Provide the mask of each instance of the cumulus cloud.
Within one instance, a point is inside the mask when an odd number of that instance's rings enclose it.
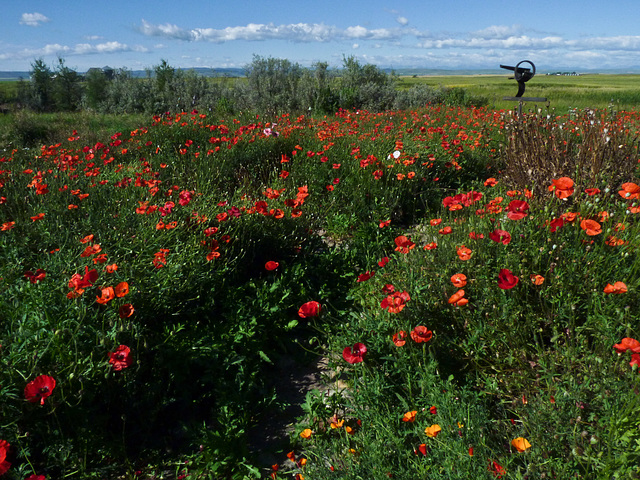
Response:
[[[50,19],[41,13],[36,12],[34,13],[22,13],[21,19],[19,23],[23,25],[32,26],[36,27],[41,25],[42,23],[46,23],[50,21]]]
[[[143,19],[138,31],[147,36],[156,36],[187,41],[207,41],[217,43],[239,40],[252,41],[277,40],[283,40],[300,43],[313,42],[327,42],[337,40],[367,39],[378,40],[399,38],[401,35],[399,31],[394,29],[370,29],[357,25],[341,29],[323,24],[315,24],[303,23],[276,25],[272,23],[266,24],[251,23],[244,26],[226,27],[221,29],[207,28],[199,28],[185,29],[173,24],[154,25]]]
[[[406,25],[410,22],[409,21],[406,17],[402,16],[398,16],[396,19],[397,22],[402,25]]]
[[[59,43],[48,44],[40,48],[34,49],[25,49],[15,52],[9,52],[5,53],[0,56],[1,60],[21,59],[25,59],[37,57],[82,55],[105,54],[129,52],[135,52],[144,53],[148,51],[146,48],[138,45],[132,46],[115,41],[96,44],[83,43],[72,46],[57,44]]]

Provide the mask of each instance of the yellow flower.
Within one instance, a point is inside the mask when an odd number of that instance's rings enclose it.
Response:
[[[523,452],[529,448],[531,448],[531,444],[526,439],[522,437],[517,437],[519,438],[514,439],[511,441],[511,445],[519,452]]]
[[[337,429],[342,427],[344,423],[344,419],[340,420],[336,420],[335,422],[332,421],[330,425],[330,428],[333,429]]]
[[[441,427],[437,424],[435,424],[425,429],[425,434],[429,437],[436,437],[441,430]]]

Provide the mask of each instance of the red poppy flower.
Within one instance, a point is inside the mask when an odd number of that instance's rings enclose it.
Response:
[[[596,188],[587,188],[586,187],[585,192],[588,196],[591,196],[596,195],[600,193],[600,189]]]
[[[631,367],[635,366],[640,367],[640,354],[636,353],[632,355],[631,360],[629,363],[629,364]]]
[[[459,257],[460,260],[465,261],[469,260],[471,257],[472,250],[463,245],[458,247],[456,252]]]
[[[624,198],[628,200],[636,199],[640,198],[640,186],[634,183],[629,182],[622,184],[622,190],[619,191],[619,195]]]
[[[111,364],[114,371],[120,371],[132,365],[133,361],[130,355],[130,348],[124,345],[120,345],[115,351],[109,353],[109,364]]]
[[[428,330],[426,326],[416,326],[410,333],[411,338],[417,343],[426,343],[432,339],[432,331]]]
[[[46,276],[46,272],[42,269],[38,269],[34,272],[30,271],[25,272],[24,275],[32,284],[36,284],[38,282],[43,280]]]
[[[452,233],[452,227],[448,226],[445,227],[439,230],[439,233],[445,235]]]
[[[298,311],[298,315],[302,318],[308,318],[317,316],[320,312],[321,308],[320,304],[316,301],[310,301],[305,303],[300,307]]]
[[[406,254],[415,247],[415,243],[411,241],[408,237],[402,235],[395,238],[395,243],[397,246],[395,250],[400,252]]]
[[[278,268],[279,264],[278,262],[272,261],[267,261],[265,264],[265,269],[269,271],[272,271]]]
[[[83,277],[79,274],[74,274],[68,283],[68,287],[76,290],[85,288],[93,285],[98,278],[98,273],[96,269],[89,270],[87,266],[85,266],[85,273]]]
[[[431,242],[429,243],[422,248],[425,250],[433,250],[437,248],[437,243],[435,242]]]
[[[415,455],[421,454],[424,456],[428,455],[427,454],[427,447],[424,443],[418,446],[418,447],[414,452]]]
[[[382,268],[389,262],[389,258],[387,257],[383,257],[382,259],[378,261],[378,266]]]
[[[619,353],[623,353],[629,350],[633,353],[640,353],[640,342],[634,338],[624,337],[619,344],[616,344],[612,347]]]
[[[600,224],[597,221],[588,219],[583,219],[580,224],[580,226],[585,232],[588,236],[594,236],[602,233],[602,229]]]
[[[406,343],[406,332],[401,330],[394,334],[393,333],[392,340],[393,342],[396,346],[401,347],[405,345]]]
[[[343,359],[350,364],[354,364],[362,362],[367,352],[366,346],[362,343],[356,343],[351,347],[346,347],[343,351]]]
[[[451,281],[454,286],[458,288],[460,288],[464,287],[467,283],[467,276],[461,273],[456,273],[458,274],[454,274],[451,278]]]
[[[374,276],[375,275],[375,271],[367,271],[364,273],[359,275],[357,279],[357,282],[363,282],[368,280]]]
[[[506,472],[504,468],[497,462],[493,460],[489,460],[489,465],[488,469],[494,476],[498,478],[502,478],[502,476],[506,474]]]
[[[493,187],[494,186],[498,183],[496,179],[492,177],[484,181],[484,185],[489,187]]]
[[[134,312],[134,307],[130,304],[128,303],[121,306],[118,311],[119,317],[123,319],[128,318],[132,316]]]
[[[512,220],[519,220],[524,218],[528,215],[529,205],[526,201],[520,200],[514,200],[509,203],[507,210],[507,217]]]
[[[510,270],[506,269],[501,269],[499,273],[498,280],[498,284],[499,288],[504,289],[511,289],[517,285],[519,278],[513,274]]]
[[[449,298],[448,301],[449,304],[454,304],[458,306],[463,306],[467,304],[468,300],[464,298],[465,292],[464,290],[460,289]]]
[[[430,221],[430,225],[433,226],[438,226],[442,221],[441,217],[436,219],[431,219]]]
[[[613,285],[609,284],[608,283],[604,289],[604,293],[609,294],[619,294],[626,293],[628,290],[626,284],[622,282],[618,281],[619,282],[615,282]]]
[[[55,387],[56,383],[55,379],[53,377],[46,375],[42,375],[37,377],[26,385],[24,392],[25,398],[32,403],[40,403],[40,405],[44,405],[45,399],[51,395]]]
[[[553,233],[559,228],[563,227],[565,222],[566,221],[562,218],[556,218],[558,219],[554,219],[549,223],[550,227],[550,232]]]
[[[129,292],[129,286],[127,282],[122,282],[117,285],[116,286],[114,290],[116,297],[122,297],[126,296]]]
[[[499,229],[495,229],[494,231],[489,234],[489,238],[495,242],[500,243],[504,245],[508,245],[510,243],[511,239],[511,235],[507,232],[503,230]]]
[[[431,414],[436,415],[437,413],[437,407],[435,406],[431,406],[429,409],[429,411]]]
[[[5,440],[0,440],[0,475],[2,475],[8,471],[11,466],[10,462],[6,461],[6,457],[9,452],[10,444]]]
[[[534,285],[538,286],[543,284],[545,279],[544,277],[538,274],[532,274],[531,276],[530,274],[530,279]]]
[[[109,286],[101,289],[101,296],[97,296],[97,303],[101,304],[105,304],[112,300],[115,296],[114,288]]]
[[[383,299],[381,303],[381,308],[387,309],[389,313],[399,313],[403,309],[405,305],[410,299],[409,294],[405,291],[401,292],[394,292],[390,295]]]
[[[574,181],[567,177],[562,177],[556,180],[552,180],[553,185],[549,186],[549,191],[555,191],[555,195],[560,199],[565,199],[572,195],[574,191]]]

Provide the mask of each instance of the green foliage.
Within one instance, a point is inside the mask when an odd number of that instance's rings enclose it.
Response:
[[[502,468],[512,478],[631,478],[638,473],[638,368],[634,352],[617,353],[613,345],[638,335],[638,208],[636,156],[627,135],[637,130],[637,114],[624,115],[624,130],[616,118],[603,116],[594,125],[577,118],[510,118],[504,112],[437,105],[398,112],[341,111],[329,117],[270,115],[268,123],[253,114],[235,117],[195,112],[185,103],[185,112],[141,117],[76,114],[38,115],[20,112],[2,135],[0,182],[0,415],[3,439],[11,445],[9,478],[24,478],[36,472],[51,478],[101,478],[182,475],[222,478],[287,478],[298,473],[309,478],[495,478]],[[157,94],[158,78],[135,80],[119,71],[108,85],[100,107],[138,109],[128,87],[148,92],[143,110],[168,102],[199,102],[212,98],[199,78],[162,65],[164,96]],[[540,144],[566,145],[571,170],[556,171],[550,152],[547,173],[521,183],[511,169],[526,173],[531,144],[510,139],[519,128]],[[297,364],[321,357],[324,382],[309,389],[303,405],[283,394]],[[323,64],[297,79],[300,95],[320,109],[332,80]],[[278,435],[289,427],[292,438],[277,450],[260,447],[265,423],[283,418]],[[25,386],[42,374],[57,381],[42,403],[26,401]],[[352,77],[367,78],[358,88],[386,86],[386,75],[346,59]],[[113,355],[121,345],[128,347],[131,360],[118,370]],[[551,182],[570,174],[576,182],[570,194]],[[344,352],[359,343],[367,346],[360,363]],[[605,129],[620,147],[614,153],[597,133]],[[320,303],[318,316],[298,311],[309,300]],[[505,268],[511,272],[511,284],[499,279]],[[188,94],[187,100],[170,97],[179,89]],[[587,227],[586,220],[600,224],[601,232]],[[519,453],[520,437],[531,445]],[[464,273],[465,285],[451,277]]]

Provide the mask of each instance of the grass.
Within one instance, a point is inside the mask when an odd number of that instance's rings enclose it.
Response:
[[[538,74],[526,84],[525,96],[547,98],[552,113],[564,114],[573,109],[583,110],[587,108],[625,110],[635,110],[640,100],[640,76],[635,75],[586,74],[578,76],[555,76]],[[426,84],[435,87],[458,87],[468,90],[471,95],[483,96],[489,99],[489,107],[497,109],[514,109],[514,103],[502,100],[506,96],[515,96],[518,90],[517,83],[509,78],[509,71],[502,75],[435,76],[417,77],[401,77],[400,88],[408,88],[414,85]],[[525,107],[533,108],[533,104],[525,104]],[[544,108],[545,104],[539,104],[538,108]]]
[[[0,466],[12,480],[37,474],[52,478],[380,478],[633,478],[640,473],[638,375],[638,243],[638,113],[582,112],[561,116],[527,115],[517,120],[506,111],[435,106],[411,112],[347,112],[320,118],[285,115],[265,121],[252,116],[221,118],[195,112],[144,117],[59,116],[45,138],[21,134],[50,124],[53,117],[26,116],[6,125],[0,160],[0,396]],[[326,364],[326,390],[309,390],[305,402],[291,406],[280,388],[291,371],[320,359]],[[291,434],[276,446],[254,436],[276,417]]]

